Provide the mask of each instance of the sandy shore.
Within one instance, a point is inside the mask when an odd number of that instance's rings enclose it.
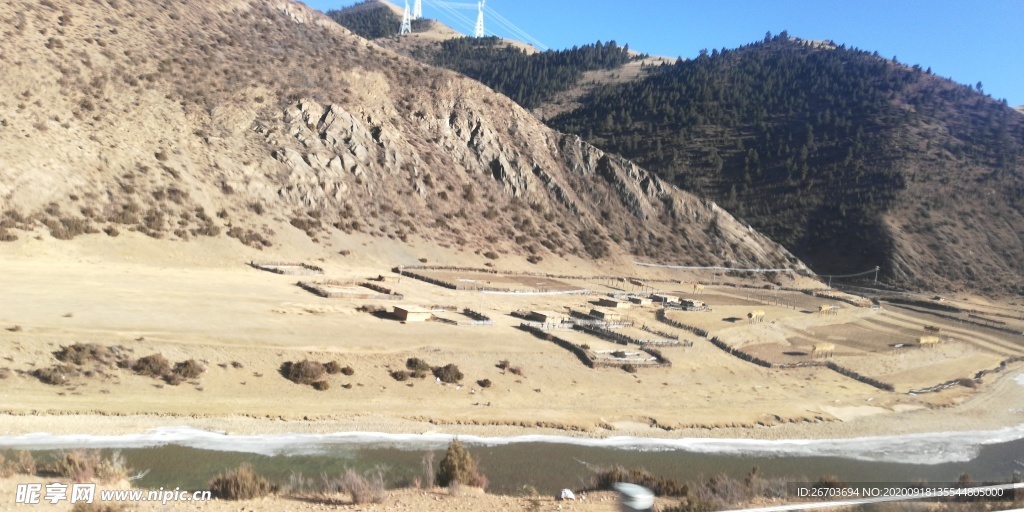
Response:
[[[675,430],[624,427],[616,430],[572,431],[557,428],[525,427],[506,425],[438,425],[433,423],[371,415],[343,418],[323,418],[312,420],[228,416],[220,417],[198,417],[183,415],[28,414],[0,414],[0,436],[15,436],[36,433],[59,435],[95,435],[114,436],[145,433],[159,427],[184,426],[231,435],[249,436],[268,434],[326,434],[342,432],[374,432],[394,434],[439,433],[488,437],[508,437],[530,435],[544,435],[570,437],[594,437],[631,436],[661,438],[707,438],[776,440],[785,439],[821,439],[867,437],[937,432],[988,431],[1024,424],[1024,391],[1017,379],[1021,372],[1008,372],[960,404],[940,409],[881,414],[866,414],[843,421],[778,425],[767,427],[686,428]]]

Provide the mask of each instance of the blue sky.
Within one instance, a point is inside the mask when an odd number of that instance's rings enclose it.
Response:
[[[488,0],[487,6],[548,47],[556,49],[603,40],[629,44],[631,49],[655,55],[693,57],[703,48],[733,48],[762,38],[767,30],[774,34],[786,29],[791,36],[807,39],[827,39],[890,57],[896,56],[900,62],[931,67],[934,73],[970,85],[982,82],[985,92],[998,99],[1006,98],[1011,106],[1024,105],[1024,0],[785,0],[755,1],[721,0],[697,2],[686,0]],[[473,28],[437,5],[437,0],[423,0],[425,17],[436,19],[464,32]],[[307,5],[324,11],[352,5],[356,0],[305,0]],[[487,30],[505,38],[513,35],[494,20],[487,20]],[[475,21],[475,9],[459,9],[460,15]],[[454,3],[475,4],[475,1],[462,0]],[[392,0],[403,5],[405,0]]]

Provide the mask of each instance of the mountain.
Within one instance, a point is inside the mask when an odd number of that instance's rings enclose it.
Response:
[[[848,275],[880,265],[887,280],[915,288],[1024,292],[1024,120],[1001,102],[924,70],[843,46],[802,41],[783,34],[765,41],[659,68],[640,80],[595,91],[582,107],[553,119],[550,124],[558,129],[579,133],[602,148],[627,156],[686,189],[709,195],[804,259],[819,273]]]
[[[4,209],[0,238],[10,241],[42,226],[60,240],[102,231],[113,237],[126,230],[171,240],[229,236],[253,247],[274,247],[288,240],[287,232],[304,233],[315,243],[357,237],[439,247],[477,263],[495,259],[536,263],[574,257],[607,265],[631,265],[634,256],[675,263],[802,267],[787,251],[708,201],[682,192],[621,157],[607,154],[573,136],[553,132],[512,101],[461,75],[421,64],[369,43],[315,11],[286,0],[223,0],[170,4],[153,0],[68,3],[19,0],[0,7],[9,24],[1,56],[6,71],[0,85],[5,108],[0,125],[0,196]]]
[[[1024,120],[1008,107],[976,90],[937,76],[927,70],[826,41],[803,41],[784,33],[734,50],[715,50],[694,60],[652,61],[614,45],[621,59],[580,61],[580,48],[534,55],[514,54],[487,40],[461,40],[435,44],[432,51],[409,55],[465,73],[514,99],[560,131],[577,134],[602,149],[625,156],[687,190],[713,198],[742,219],[784,245],[821,274],[852,274],[881,267],[882,277],[893,285],[921,289],[1024,293]]]

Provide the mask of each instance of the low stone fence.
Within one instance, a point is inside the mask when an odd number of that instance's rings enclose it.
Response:
[[[766,295],[755,293],[748,291],[746,294],[746,299],[749,300],[760,302],[767,305],[773,305],[796,310],[797,308],[796,304],[790,301],[785,300],[773,295]]]
[[[889,391],[894,391],[893,385],[858,373],[852,370],[840,366],[833,362],[824,362],[812,361],[799,363],[785,364],[779,364],[770,362],[752,355],[729,345],[715,336],[710,340],[712,344],[733,355],[741,359],[766,368],[783,369],[805,367],[825,367],[840,374],[882,390]]]
[[[405,297],[400,294],[393,293],[390,289],[370,283],[353,281],[347,282],[330,280],[313,282],[299,281],[296,285],[310,292],[325,298],[341,298],[356,299],[379,300],[401,300]],[[378,293],[358,293],[328,290],[328,286],[359,287],[366,288]]]
[[[981,380],[984,376],[995,373],[999,373],[1005,370],[1009,364],[1024,361],[1024,357],[1020,356],[1016,356],[1004,360],[995,368],[980,371],[976,373],[973,379],[967,378],[954,379],[928,388],[910,390],[909,394],[921,394],[941,391],[947,389],[960,385],[971,387],[981,383]]]
[[[962,318],[945,314],[927,307],[910,304],[909,301],[894,302],[886,299],[886,301],[904,309],[945,319],[965,324],[968,324],[1008,334],[1020,336],[1024,335],[1024,331],[1016,330]]]
[[[491,318],[487,317],[487,316],[468,308],[464,308],[462,314],[469,318],[471,320],[463,321],[453,320],[434,316],[435,320],[447,324],[459,326],[492,326],[494,323]],[[449,311],[447,308],[445,311]]]
[[[634,278],[627,277],[609,276],[592,276],[570,275],[554,274],[538,272],[520,271],[504,271],[488,268],[461,267],[457,266],[425,265],[407,266],[393,267],[391,271],[401,274],[409,270],[425,270],[482,273],[486,274],[537,277],[553,279],[580,280],[605,281],[614,281],[625,283]],[[654,282],[678,284],[679,280],[663,279],[644,279],[648,282]]]
[[[816,297],[822,297],[842,302],[861,308],[870,308],[874,305],[871,300],[866,298],[842,292],[832,291],[810,290],[809,295]]]
[[[256,262],[252,261],[248,264],[254,268],[261,270],[284,275],[316,275],[325,274],[322,268],[302,263],[276,262]]]
[[[577,325],[573,328],[575,329],[609,341],[622,345],[634,344],[640,346],[679,346],[682,344],[676,339],[639,339],[598,326]]]
[[[620,361],[599,360],[595,354],[579,345],[533,326],[528,323],[520,323],[520,329],[529,332],[542,339],[551,341],[557,345],[568,350],[577,356],[583,364],[591,368],[623,368],[627,366],[650,368],[651,367],[671,367],[671,362],[662,355],[659,350],[648,348],[641,348],[640,350],[652,356],[656,361]]]
[[[507,287],[471,284],[455,283],[438,279],[404,268],[395,267],[393,271],[403,276],[409,277],[445,288],[460,291],[471,291],[510,294],[542,294],[589,295],[593,291],[584,289],[578,290],[553,291],[544,289],[515,289]]]
[[[708,331],[692,326],[687,325],[677,321],[670,319],[666,316],[666,309],[661,309],[656,314],[656,318],[663,323],[679,329],[685,330],[703,338],[707,338],[709,334]]]

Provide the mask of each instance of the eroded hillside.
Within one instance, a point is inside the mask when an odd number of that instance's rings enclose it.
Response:
[[[232,236],[251,246],[273,246],[277,229],[302,229],[314,240],[329,232],[366,233],[412,243],[425,242],[467,252],[503,254],[533,262],[573,255],[606,261],[628,262],[634,255],[678,263],[801,266],[794,257],[710,202],[679,191],[622,158],[607,155],[576,138],[553,132],[511,101],[464,77],[414,62],[354,36],[323,15],[292,2],[276,0],[227,1],[181,4],[111,1],[66,3],[16,1],[0,7],[5,24],[2,89],[4,111],[0,139],[0,197],[4,197],[4,237],[13,238],[42,223],[58,239],[103,230],[112,236],[128,228],[154,237],[186,240],[198,236]]]

